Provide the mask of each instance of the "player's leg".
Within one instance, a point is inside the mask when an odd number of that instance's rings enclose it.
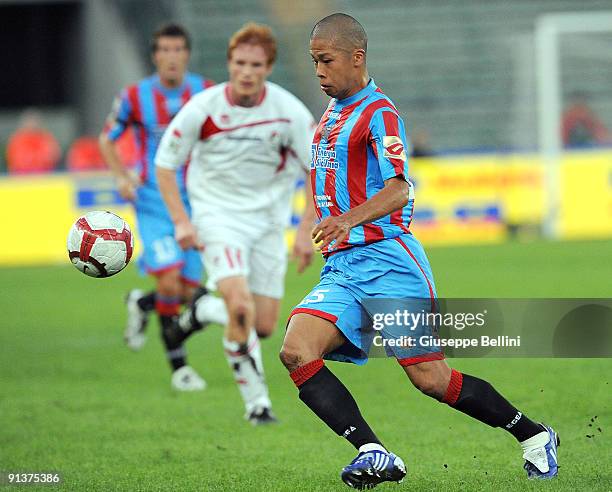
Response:
[[[186,362],[187,355],[184,345],[185,335],[178,325],[178,317],[182,301],[181,294],[180,266],[157,273],[157,285],[156,308],[159,318],[161,330],[161,336],[169,363],[173,371],[171,382],[174,389],[181,391],[197,391],[205,388],[205,382]]]
[[[200,286],[199,282],[193,282],[187,279],[181,274],[180,281],[180,297],[182,305],[189,305],[192,301],[197,290]]]
[[[148,320],[151,314],[155,309],[155,301],[156,291],[153,290],[146,293],[139,289],[131,289],[125,297],[125,302],[127,310],[127,314],[126,325],[124,331],[124,340],[127,346],[132,350],[137,351],[141,349],[146,342],[146,331]],[[141,212],[137,206],[136,213],[139,233],[145,245],[145,250],[147,244],[156,238],[151,233],[154,226],[153,219],[147,214]]]
[[[124,332],[124,339],[127,345],[131,350],[138,351],[143,347],[146,342],[146,330],[149,317],[151,312],[155,311],[157,290],[152,290],[146,293],[139,289],[132,289],[127,294],[125,300],[127,311],[127,319],[126,328]],[[182,304],[186,306],[190,306],[196,292],[200,287],[198,282],[194,285],[191,280],[181,277],[180,299]],[[190,323],[189,327],[185,329],[189,336],[193,333],[202,329],[203,324],[197,323]]]
[[[402,459],[386,450],[363,417],[354,399],[349,391],[343,384],[324,364],[323,357],[347,345],[347,340],[340,330],[329,320],[335,318],[322,311],[312,310],[316,315],[305,313],[311,308],[301,308],[300,312],[296,312],[290,319],[280,355],[282,361],[299,391],[299,398],[327,425],[337,434],[347,439],[358,451],[357,457],[342,470],[341,476],[344,482],[354,488],[370,488],[384,481],[401,481],[407,473]]]
[[[255,328],[258,336],[263,339],[269,337],[276,329],[280,312],[281,300],[284,294],[285,278],[287,267],[287,259],[286,244],[284,234],[284,228],[276,226],[267,230],[263,235],[253,242],[249,255],[249,288],[252,294],[255,305]]]
[[[209,307],[214,308],[214,303],[222,302],[226,309],[217,309],[216,318],[225,318],[210,321],[224,321],[223,349],[245,405],[247,419],[258,409],[270,409],[270,402],[262,368],[259,341],[254,329],[255,315],[254,302],[248,284],[249,265],[248,244],[241,244],[238,240],[249,241],[248,234],[241,234],[230,227],[232,224],[240,230],[240,222],[224,219],[224,225],[220,226],[217,217],[205,217],[195,222],[202,234],[205,245],[203,256],[208,276],[207,287],[218,292],[223,299],[211,297]],[[202,320],[201,299],[196,302],[195,318]]]
[[[207,294],[205,287],[201,286],[199,280],[193,280],[190,278],[185,276],[185,267],[182,268],[181,274],[180,295],[181,301],[185,308],[179,317],[178,322],[179,328],[184,332],[184,341],[188,339],[194,333],[203,329],[203,325],[194,321],[191,315],[194,311],[194,304],[197,300],[199,298]]]
[[[157,292],[156,299],[155,308],[159,318],[162,340],[164,344],[167,357],[171,367],[174,371],[186,365],[184,352],[181,338],[176,329],[176,320],[180,311],[181,302],[180,293],[180,267],[176,266],[156,273],[157,282],[156,287]]]
[[[254,425],[275,420],[269,411],[271,405],[264,376],[259,340],[255,330],[255,308],[249,280],[251,251],[262,235],[261,225],[267,223],[257,218],[247,220],[243,217],[221,217],[208,214],[194,220],[205,246],[203,254],[208,276],[207,286],[212,290],[217,290],[227,310],[214,309],[214,303],[220,301],[216,297],[208,302],[209,313],[204,313],[201,300],[196,303],[196,319],[202,320],[203,315],[213,314],[217,316],[225,315],[226,320],[223,341],[224,352],[246,407],[246,416]]]
[[[286,269],[286,258],[283,233],[281,229],[268,231],[255,227],[244,232],[242,245],[224,243],[222,248],[216,245],[207,246],[205,256],[214,262],[211,280],[215,282],[227,308],[228,322],[225,330],[223,344],[228,363],[232,369],[246,408],[246,417],[252,424],[257,425],[277,421],[271,410],[271,403],[265,378],[261,346],[259,338],[265,338],[273,332],[277,323],[284,286],[284,276]],[[227,231],[219,231],[223,238],[232,237]]]
[[[224,332],[223,343],[224,351],[229,365],[232,370],[246,408],[245,418],[255,425],[269,423],[276,420],[271,411],[271,403],[265,378],[260,343],[255,327],[255,304],[247,283],[247,279],[243,276],[234,276],[217,281],[218,289],[226,304],[228,315],[228,322]]]
[[[161,336],[169,363],[173,371],[172,378],[172,385],[176,390],[187,391],[204,389],[205,383],[191,367],[187,365],[185,349],[183,345],[184,335],[178,326],[178,316],[182,302],[181,295],[181,270],[185,262],[184,253],[174,238],[173,225],[169,218],[161,215],[145,212],[139,214],[139,223],[144,250],[141,263],[147,272],[155,276],[157,280],[156,286],[155,307],[160,322]]]
[[[346,339],[331,321],[314,315],[299,312],[290,318],[280,354],[280,359],[288,371],[299,392],[299,397],[315,414],[337,434],[344,437],[357,449],[366,444],[375,443],[381,445],[380,441],[363,418],[357,404],[348,390],[342,383],[324,364],[323,357],[347,343]]]
[[[132,289],[127,295],[125,300],[128,313],[124,338],[129,348],[136,351],[140,350],[144,345],[146,341],[146,327],[150,313],[155,311],[156,299],[157,290],[153,290],[146,293],[139,289]],[[180,291],[179,296],[182,304],[186,306],[190,305],[196,291],[200,286],[199,280],[202,272],[201,263],[198,252],[187,252],[184,266],[182,267],[180,279]],[[202,325],[198,324],[189,330],[188,336],[193,332],[202,329]],[[191,257],[195,255],[195,259]]]
[[[199,251],[194,249],[190,249],[182,252],[183,265],[180,274],[180,278],[181,300],[185,306],[189,305],[192,301],[196,292],[200,289],[205,289],[201,284],[201,280],[204,272],[203,263]]]
[[[179,318],[179,325],[187,337],[205,328],[208,324],[213,323],[226,326],[228,322],[228,318],[226,306],[222,298],[216,297],[210,293],[206,287],[199,284],[204,272],[203,263],[205,256],[194,250],[185,251],[185,265],[182,272],[183,289],[183,296],[186,301],[186,308]]]
[[[268,393],[265,378],[261,345],[260,340],[268,337],[275,331],[278,321],[281,299],[284,293],[284,284],[287,265],[287,259],[284,232],[284,227],[268,227],[267,230],[259,230],[255,240],[252,240],[248,256],[248,286],[254,306],[254,330],[251,331],[247,345],[252,348],[249,354],[261,377],[261,389]],[[265,423],[276,420],[271,410],[271,402],[268,397],[246,411],[249,419],[253,424]]]
[[[195,250],[189,250],[184,253],[185,264],[181,272],[182,291],[181,295],[186,308],[179,318],[179,326],[184,333],[185,340],[195,333],[202,330],[210,323],[215,323],[225,326],[227,322],[227,311],[223,299],[214,296],[199,282],[203,275],[203,263],[199,253]]]
[[[260,339],[265,339],[272,335],[276,329],[280,312],[281,303],[281,299],[264,295],[253,293],[252,295],[255,307],[255,329],[257,334]]]
[[[367,317],[355,294],[360,288],[360,284],[372,273],[368,268],[362,276],[357,269],[369,256],[369,252],[356,250],[337,254],[328,259],[321,275],[321,281],[292,312],[281,353],[281,359],[299,390],[299,398],[336,433],[346,438],[359,452],[356,458],[342,470],[341,476],[344,482],[355,488],[370,488],[383,481],[401,481],[406,474],[405,465],[401,459],[386,450],[365,420],[350,392],[323,363],[322,358],[362,364],[367,360],[368,341],[361,330]]]
[[[415,349],[408,349],[406,353],[396,353],[397,358],[414,385],[425,394],[493,427],[501,427],[511,433],[521,444],[525,453],[524,457],[549,476],[556,475],[556,449],[552,450],[554,456],[548,459],[545,445],[556,446],[557,436],[552,430],[532,421],[519,411],[487,382],[473,376],[461,373],[448,367],[441,353],[408,353],[412,350],[423,351],[422,346]],[[392,271],[385,277],[390,286],[390,297],[424,299],[430,297],[434,302],[436,294],[430,267],[422,245],[411,235],[404,235],[394,241],[385,241],[382,247],[391,247],[397,250],[394,255],[390,249],[386,258],[399,257],[403,254],[405,259],[405,271],[401,272],[402,278],[396,279]],[[424,325],[417,328],[427,331],[410,333],[417,341],[422,334],[432,336],[431,327]],[[410,286],[410,290],[403,290],[402,284]],[[387,335],[396,336],[400,333],[387,333]]]
[[[486,381],[450,368],[444,360],[435,360],[411,365],[402,366],[404,370],[413,384],[423,393],[456,409],[492,427],[499,427],[509,431],[518,441],[523,441],[541,432],[542,428],[513,406]]]
[[[131,350],[138,351],[143,347],[146,342],[146,329],[150,315],[155,309],[155,303],[156,291],[153,290],[146,293],[139,289],[131,289],[125,297],[125,302],[127,310],[127,315],[126,326],[124,332],[124,340],[126,344]]]
[[[514,436],[521,445],[526,461],[537,468],[537,471],[527,467],[530,476],[538,476],[538,471],[549,479],[557,473],[556,447],[558,443],[558,437],[553,430],[531,420],[506,399],[488,382],[479,378],[451,369],[443,359],[404,366],[404,370],[414,385],[425,394],[492,427],[502,428]]]
[[[280,299],[272,298],[251,293],[254,307],[254,325],[250,332],[245,344],[241,344],[233,339],[230,330],[226,330],[224,337],[224,348],[229,365],[233,369],[235,378],[239,385],[246,409],[246,418],[254,425],[266,424],[276,422],[276,418],[272,411],[272,405],[269,397],[263,362],[262,351],[260,339],[269,337],[275,330],[280,309]]]

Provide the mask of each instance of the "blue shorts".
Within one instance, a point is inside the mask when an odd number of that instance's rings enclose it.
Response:
[[[319,284],[295,307],[291,314],[305,313],[330,320],[343,334],[348,341],[336,350],[325,355],[325,359],[363,364],[367,361],[374,335],[372,306],[377,306],[376,301],[405,303],[409,299],[413,307],[418,306],[429,312],[435,312],[437,298],[431,268],[422,246],[411,233],[338,252],[328,258],[321,273]],[[426,361],[445,358],[438,348],[401,346],[385,346],[386,354],[394,356],[404,366]],[[387,327],[380,332],[383,338],[438,336],[434,326],[424,325],[410,328],[395,325]]]
[[[146,198],[145,193],[140,193],[136,202],[136,213],[138,224],[138,228],[144,251],[139,260],[139,265],[142,271],[155,275],[180,267],[183,282],[195,286],[200,285],[203,273],[203,267],[199,252],[194,249],[184,251],[174,239],[174,227],[163,201],[156,201]]]

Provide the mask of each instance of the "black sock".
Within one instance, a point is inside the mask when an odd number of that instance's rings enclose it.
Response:
[[[202,331],[203,328],[201,324],[196,325],[192,323],[188,329],[187,330],[183,330],[181,326],[181,330],[183,334],[183,340],[185,340],[195,333],[199,331]]]
[[[490,426],[503,428],[509,432],[519,441],[523,441],[543,431],[542,426],[532,421],[518,410],[493,388],[491,384],[481,379],[452,370],[451,379],[447,393],[442,401],[462,412]]]
[[[186,365],[186,353],[183,346],[184,335],[178,326],[177,317],[175,316],[170,316],[160,315],[159,320],[160,318],[162,340],[165,346],[167,356],[170,364],[174,371]]]
[[[182,315],[179,319],[179,326],[184,335],[184,341],[193,334],[199,331],[203,330],[204,325],[197,320],[195,311],[197,301],[203,296],[208,294],[208,290],[203,286],[199,286],[196,290],[191,300],[187,302],[184,298],[183,302],[185,305],[185,309],[189,315]]]
[[[155,309],[156,291],[152,291],[142,296],[136,301],[141,310],[147,312],[151,311]]]
[[[322,360],[320,359],[299,368],[290,374],[299,389],[299,398],[324,422],[337,434],[344,437],[356,448],[368,443],[381,443],[363,418],[355,401],[348,390],[335,375],[324,366]]]

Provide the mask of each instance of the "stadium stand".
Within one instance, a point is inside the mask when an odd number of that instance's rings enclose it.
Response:
[[[396,103],[406,120],[410,130],[417,127],[428,131],[432,143],[438,149],[481,149],[534,148],[536,133],[533,34],[537,16],[550,12],[579,11],[610,9],[610,0],[517,0],[463,1],[441,0],[436,2],[391,0],[385,2],[383,16],[378,3],[365,0],[315,2],[328,12],[348,11],[368,28],[371,75],[384,82],[384,90]],[[293,33],[299,28],[304,42],[302,63],[308,70],[309,58],[306,49],[307,31],[294,25],[293,19],[283,20],[283,9],[274,1],[254,0],[217,2],[213,0],[181,0],[177,11],[194,34],[194,66],[203,67],[217,80],[223,80],[227,32],[249,19],[270,23],[276,30],[284,46],[297,42]],[[578,90],[585,92],[607,127],[612,121],[612,66],[604,52],[591,53],[602,61],[597,70],[593,70],[593,58],[575,57],[569,41],[562,46],[564,89],[566,96]],[[305,90],[295,71],[285,71],[286,65],[295,63],[296,49],[289,55],[281,49],[279,62],[272,79],[294,91],[308,103],[315,113],[321,102]],[[584,77],[585,70],[589,71],[590,77]],[[309,17],[310,7],[304,16]]]

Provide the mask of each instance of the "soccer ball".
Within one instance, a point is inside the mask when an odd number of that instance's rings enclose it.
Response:
[[[129,225],[120,217],[108,211],[92,211],[78,218],[69,231],[67,242],[68,255],[73,265],[80,271],[89,276],[99,278],[112,276],[121,271],[130,261],[133,250],[133,237]]]

